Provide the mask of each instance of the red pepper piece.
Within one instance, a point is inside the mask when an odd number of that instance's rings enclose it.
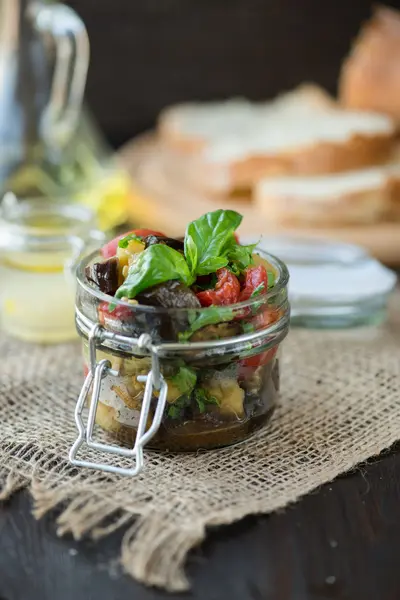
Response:
[[[279,320],[282,312],[273,308],[266,308],[253,317],[251,321],[256,331],[263,329]]]
[[[262,284],[264,284],[263,293],[267,292],[267,283],[268,281],[267,272],[263,264],[255,267],[248,267],[245,272],[245,279],[244,286],[241,292],[240,291],[239,302],[248,300],[252,295],[255,289]]]
[[[118,236],[109,242],[101,249],[101,253],[104,258],[109,258],[115,256],[117,251],[118,244],[121,239],[132,233],[140,237],[146,237],[149,235],[155,235],[161,237],[165,237],[165,234],[155,231],[148,229],[135,229]]]
[[[102,326],[107,326],[107,324],[111,324],[116,321],[122,321],[132,317],[132,313],[131,309],[127,306],[118,305],[112,310],[109,309],[110,303],[108,302],[102,302],[99,304],[98,311],[99,321]]]
[[[240,283],[236,276],[226,268],[221,268],[216,273],[218,280],[214,290],[206,290],[198,293],[197,296],[202,306],[221,305],[229,305],[238,302],[240,291]]]
[[[274,359],[276,355],[278,350],[278,346],[271,349],[251,357],[239,361],[238,368],[238,374],[240,379],[246,379],[246,377],[249,377],[254,373],[255,369],[262,365],[265,365]]]
[[[140,237],[144,238],[150,235],[152,235],[160,237],[166,237],[164,233],[159,232],[149,229],[136,229],[129,232],[135,234]]]
[[[274,358],[278,350],[278,346],[271,349],[251,357],[244,359],[240,362],[241,365],[249,367],[256,367],[267,364],[269,362]]]

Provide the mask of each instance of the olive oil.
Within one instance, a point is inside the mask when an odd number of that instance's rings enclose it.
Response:
[[[17,202],[3,209],[0,214],[0,279],[2,283],[0,287],[0,309],[2,320],[2,329],[11,336],[27,341],[42,343],[54,343],[74,339],[76,335],[74,320],[74,298],[75,286],[74,267],[77,259],[85,250],[90,251],[90,245],[96,238],[100,241],[102,235],[92,229],[93,214],[89,209],[76,205],[59,205],[25,200],[25,202]]]

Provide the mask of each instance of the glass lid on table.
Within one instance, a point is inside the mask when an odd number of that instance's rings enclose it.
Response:
[[[308,327],[337,328],[376,324],[382,323],[386,319],[388,299],[396,284],[396,275],[360,247],[353,245],[324,239],[283,236],[272,237],[268,236],[258,238],[246,236],[242,242],[251,243],[259,240],[257,248],[267,248],[272,253],[278,255],[287,265],[290,273],[289,296],[291,304],[291,324]]]
[[[72,464],[136,475],[142,468],[142,449],[145,444],[154,449],[181,451],[216,448],[242,441],[265,424],[273,412],[279,387],[279,345],[288,332],[289,308],[287,297],[288,271],[280,260],[251,245],[242,245],[235,233],[243,218],[236,211],[217,210],[189,223],[184,238],[173,239],[156,230],[135,230],[112,241],[80,263],[77,273],[76,319],[78,331],[83,339],[84,370],[87,374],[75,415],[79,436],[70,454]],[[82,460],[76,455],[84,444],[94,449],[136,459],[135,465],[130,468]],[[118,446],[93,441],[93,430],[95,422],[118,442]],[[90,405],[87,426],[83,422],[83,411],[87,397]]]

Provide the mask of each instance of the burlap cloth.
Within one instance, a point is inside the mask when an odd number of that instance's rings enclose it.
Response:
[[[208,526],[228,524],[252,513],[268,513],[284,506],[391,445],[400,435],[400,303],[398,294],[393,299],[389,324],[384,327],[339,332],[292,330],[284,345],[281,400],[270,425],[246,443],[219,451],[187,455],[146,454],[146,469],[142,475],[133,479],[71,468],[66,458],[76,434],[73,413],[82,378],[80,347],[74,344],[57,347],[36,347],[5,339],[0,340],[1,361],[0,406],[0,474],[2,498],[6,498],[18,488],[29,485],[34,501],[34,514],[38,518],[51,509],[58,508],[57,531],[60,535],[70,531],[77,540],[86,534],[98,539],[125,525],[120,558],[126,571],[144,583],[157,585],[170,590],[183,590],[189,585],[184,573],[184,563],[189,550],[203,540]],[[126,464],[126,459],[113,459]]]

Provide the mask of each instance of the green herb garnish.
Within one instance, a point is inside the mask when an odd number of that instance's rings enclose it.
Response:
[[[193,393],[194,399],[198,406],[200,413],[204,413],[207,405],[219,405],[220,403],[216,397],[211,395],[208,391],[203,388],[196,388]]]
[[[243,322],[242,324],[242,328],[244,333],[254,333],[256,330],[255,325],[249,322]]]
[[[142,238],[133,233],[131,233],[120,239],[118,243],[118,247],[123,248],[127,248],[129,244],[130,241],[137,241],[142,243],[143,242]]]
[[[265,286],[264,282],[261,282],[253,291],[251,294],[250,298],[253,298],[265,292]]]
[[[184,394],[168,407],[167,413],[169,418],[176,419],[181,418],[185,409],[195,402],[197,405],[200,413],[204,413],[206,409],[207,405],[219,405],[220,403],[218,399],[210,394],[205,388],[194,388],[191,394]]]
[[[167,414],[169,418],[175,419],[181,417],[184,410],[186,408],[190,405],[191,401],[190,396],[183,395],[179,398],[172,404],[168,408]]]
[[[188,311],[190,327],[186,332],[179,333],[179,341],[183,342],[188,341],[193,334],[200,329],[208,325],[230,321],[234,318],[234,310],[228,307],[216,306],[211,306],[200,312],[194,310]]]
[[[170,378],[171,382],[175,385],[182,394],[190,394],[195,386],[197,378],[196,371],[186,366],[181,366],[176,374]]]
[[[225,250],[225,253],[228,259],[228,265],[230,269],[234,274],[239,275],[247,268],[254,263],[253,254],[254,249],[256,248],[257,244],[246,245],[242,245],[238,244],[233,235],[229,244]]]

